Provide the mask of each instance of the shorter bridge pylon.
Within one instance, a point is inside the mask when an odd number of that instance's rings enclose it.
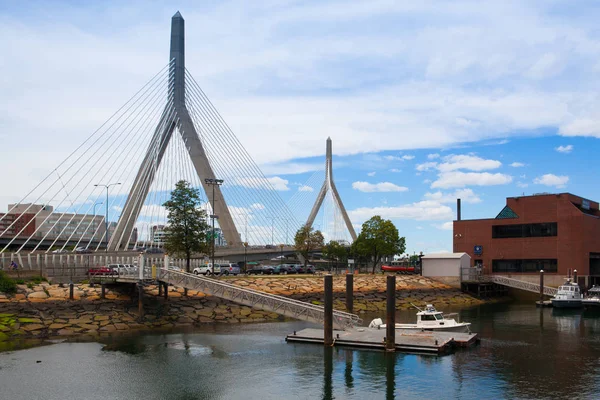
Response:
[[[340,211],[341,215],[350,234],[352,240],[356,240],[357,236],[344,206],[333,179],[332,160],[332,142],[330,137],[328,137],[326,143],[326,173],[325,180],[322,186],[305,225],[311,228],[328,191],[332,195],[334,203]]]

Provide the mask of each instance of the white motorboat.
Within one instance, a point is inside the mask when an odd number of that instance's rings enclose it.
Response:
[[[582,301],[582,294],[579,287],[576,283],[572,282],[570,278],[565,283],[559,287],[556,295],[551,299],[553,307],[558,308],[581,308],[583,304]]]
[[[395,329],[417,330],[440,331],[465,332],[470,333],[470,327],[471,323],[467,322],[457,322],[457,320],[445,318],[441,311],[437,311],[433,305],[428,304],[424,310],[418,309],[417,316],[417,324],[407,324],[395,323]],[[377,318],[370,323],[369,327],[374,328],[386,328],[386,324],[384,324],[381,318]]]
[[[586,296],[582,299],[582,303],[584,307],[592,308],[596,307],[600,307],[600,287],[599,287],[595,285],[593,287],[589,289]]]

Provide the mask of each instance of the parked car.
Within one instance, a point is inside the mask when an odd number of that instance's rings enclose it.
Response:
[[[165,251],[161,248],[153,247],[149,248],[147,248],[143,251],[146,253],[151,254],[163,254],[164,252]]]
[[[76,247],[74,251],[75,253],[84,254],[92,253],[92,250],[86,247]]]
[[[221,272],[221,268],[220,264],[215,264],[215,268],[212,268],[212,263],[208,263],[201,267],[198,267],[194,268],[193,273],[197,275],[201,274],[206,276],[212,274],[218,274]]]
[[[68,253],[68,251],[64,249],[57,249],[52,251],[53,254],[59,254]]]
[[[236,276],[241,273],[241,269],[240,269],[239,265],[232,263],[229,263],[225,264],[221,264],[220,267],[220,273],[223,275],[232,275]]]
[[[167,269],[170,270],[176,271],[179,272],[183,272],[185,271],[181,268],[175,265],[169,265]]]
[[[309,264],[310,265],[307,265],[305,272],[308,274],[315,274],[315,268],[314,266]]]
[[[145,247],[134,247],[132,250],[132,251],[137,252],[144,252],[148,249]]]
[[[111,268],[110,268],[106,266],[102,266],[98,267],[95,267],[88,269],[88,275],[93,276],[97,276],[101,275],[102,276],[113,275],[117,274],[117,272]]]
[[[297,273],[293,265],[286,264],[282,264],[277,266],[274,268],[274,273],[277,274],[282,274],[284,275],[289,274],[293,274]]]
[[[267,274],[274,274],[274,267],[265,265],[256,265],[251,267],[247,270],[247,274],[258,274],[262,275]]]
[[[296,271],[296,273],[301,274],[306,272],[306,270],[303,264],[296,264],[294,267]]]

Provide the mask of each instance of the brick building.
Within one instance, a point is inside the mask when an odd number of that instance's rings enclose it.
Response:
[[[467,252],[471,257],[472,266],[482,266],[485,272],[507,275],[518,275],[519,279],[535,281],[539,280],[539,270],[544,269],[547,284],[558,285],[564,282],[569,270],[577,270],[585,285],[600,284],[600,212],[598,203],[567,193],[560,193],[506,198],[506,205],[494,219],[460,220],[460,201],[458,207],[458,218],[454,223],[453,252]]]

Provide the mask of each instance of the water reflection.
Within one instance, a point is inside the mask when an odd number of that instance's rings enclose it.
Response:
[[[295,398],[350,399],[383,398],[480,398],[484,395],[490,398],[563,398],[567,397],[594,398],[600,387],[600,314],[584,311],[565,313],[550,309],[538,309],[530,304],[486,306],[462,311],[462,319],[472,322],[473,330],[482,333],[481,346],[442,357],[399,354],[302,344],[288,344],[283,341],[284,335],[307,325],[300,323],[286,323],[245,326],[223,326],[193,333],[150,335],[105,340],[103,346],[92,343],[66,343],[0,355],[1,380],[12,384],[3,386],[2,398],[39,398],[39,387],[44,387],[45,400],[61,399],[74,392],[87,399],[128,398],[162,399],[166,398],[239,399],[258,398],[262,400]],[[20,376],[38,376],[38,385],[31,385]],[[88,376],[103,376],[101,380],[90,380]]]

